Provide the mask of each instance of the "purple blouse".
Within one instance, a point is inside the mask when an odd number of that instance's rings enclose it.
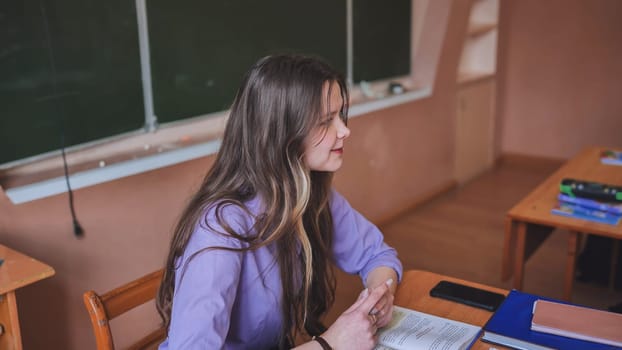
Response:
[[[186,265],[188,258],[197,251],[212,246],[242,247],[242,243],[236,239],[215,233],[201,221],[194,230],[184,253],[177,265],[171,321],[167,339],[160,345],[159,350],[178,349],[266,349],[277,345],[282,323],[281,310],[281,284],[274,243],[256,250],[241,253],[222,250],[211,250],[200,252]],[[352,274],[357,273],[364,282],[369,272],[380,266],[393,267],[401,281],[402,267],[395,250],[384,243],[382,234],[377,228],[349,205],[345,198],[333,190],[330,199],[330,207],[334,224],[333,252],[337,266],[346,272]],[[228,206],[221,211],[227,222],[237,233],[248,232],[254,223],[254,218],[235,206]],[[248,209],[255,215],[260,214],[260,200],[254,199],[246,203]],[[205,219],[217,230],[223,231],[217,224],[213,209],[207,211]]]

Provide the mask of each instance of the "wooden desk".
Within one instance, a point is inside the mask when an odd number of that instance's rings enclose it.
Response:
[[[508,291],[506,290],[480,284],[437,274],[425,271],[415,270],[409,270],[404,273],[402,281],[399,286],[396,293],[394,304],[400,306],[426,313],[482,327],[494,313],[485,310],[429,296],[429,292],[440,280],[447,280],[507,295]],[[499,349],[508,349],[499,345],[492,345],[478,340],[471,349],[489,350],[492,347]]]
[[[0,268],[0,349],[5,350],[21,350],[22,346],[15,292],[17,289],[48,277],[52,276],[55,272],[53,268],[32,258],[15,251],[0,244],[0,259],[4,260]]]
[[[551,214],[551,209],[556,205],[560,182],[564,178],[572,178],[615,185],[622,185],[622,167],[600,164],[600,152],[605,148],[589,147],[567,162],[510,210],[507,214],[505,224],[505,235],[502,266],[502,280],[506,280],[514,275],[513,288],[521,290],[523,285],[524,269],[525,262],[546,238],[554,228],[562,228],[570,231],[568,235],[567,254],[563,299],[571,301],[577,253],[580,243],[580,233],[586,233],[621,239],[622,235],[622,225],[614,226]]]

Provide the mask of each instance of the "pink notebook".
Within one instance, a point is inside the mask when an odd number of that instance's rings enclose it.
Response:
[[[536,331],[595,342],[622,347],[622,314],[615,313],[578,306],[540,300],[534,301],[531,329]]]

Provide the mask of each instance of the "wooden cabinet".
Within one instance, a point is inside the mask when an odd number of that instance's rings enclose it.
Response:
[[[496,86],[495,80],[497,49],[499,0],[472,0],[471,9],[457,76],[455,132],[455,146],[454,177],[459,183],[463,183],[482,173],[493,165],[494,159],[495,112]]]
[[[459,183],[463,183],[485,171],[493,165],[494,123],[495,79],[486,79],[460,88],[457,93],[457,103],[455,133],[455,153],[454,174],[455,178]]]

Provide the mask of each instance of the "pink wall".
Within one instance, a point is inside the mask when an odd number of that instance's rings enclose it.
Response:
[[[45,262],[56,268],[56,276],[21,289],[17,294],[25,349],[94,349],[94,340],[87,314],[82,303],[82,293],[89,289],[103,292],[163,266],[172,227],[185,201],[194,190],[213,160],[208,157],[75,191],[75,202],[78,217],[85,230],[85,238],[77,240],[73,237],[66,195],[60,195],[15,206],[0,192],[0,242]],[[466,0],[433,0],[428,8],[437,11],[424,30],[437,36],[447,30],[441,45],[437,45],[437,52],[421,51],[441,57],[439,62],[421,57],[415,58],[416,70],[434,70],[435,89],[432,97],[351,119],[352,135],[346,145],[346,161],[336,180],[336,186],[356,207],[374,221],[389,218],[431,193],[453,182],[453,124],[456,72],[462,41],[465,34],[468,5]],[[157,322],[153,308],[149,307],[135,316],[113,323],[113,332],[121,334],[121,344],[125,343],[128,335]],[[435,43],[423,38],[422,47],[433,48]],[[451,17],[446,19],[451,7]]]
[[[622,24],[622,0],[501,0],[501,27],[499,61],[499,108],[501,123],[501,152],[507,152],[556,158],[566,158],[575,154],[582,148],[589,145],[598,145],[622,147]]]

